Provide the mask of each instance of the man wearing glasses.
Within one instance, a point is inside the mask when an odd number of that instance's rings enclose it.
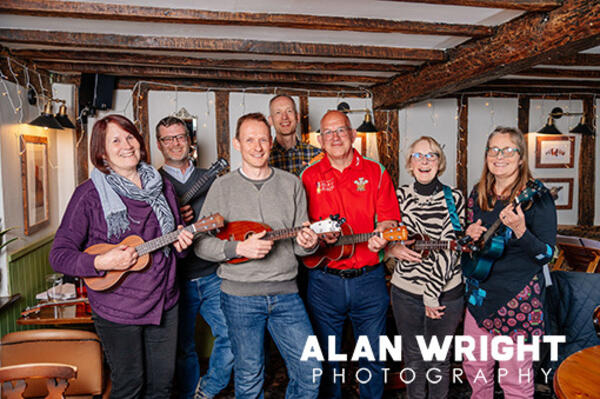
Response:
[[[347,115],[338,111],[328,111],[321,120],[319,142],[325,154],[323,158],[309,166],[301,176],[307,195],[310,219],[315,221],[335,213],[345,218],[355,234],[382,231],[396,226],[401,216],[391,179],[382,165],[361,156],[351,145],[357,134],[351,126]],[[323,353],[332,353],[328,346],[328,336],[335,336],[335,353],[341,353],[343,324],[348,316],[352,323],[355,337],[366,336],[376,357],[379,353],[379,337],[385,334],[385,325],[389,300],[385,279],[382,250],[387,244],[386,240],[378,236],[373,236],[367,242],[356,244],[352,257],[333,261],[309,272],[307,307]],[[377,361],[368,361],[363,358],[359,363],[359,367],[366,370],[356,377],[360,380],[360,397],[374,399],[382,397],[384,384],[384,363]],[[341,371],[337,362],[324,362],[320,393],[323,398],[341,398]]]
[[[233,356],[225,319],[220,306],[220,290],[221,280],[216,273],[218,264],[199,258],[191,250],[186,258],[179,261],[178,270],[180,285],[178,345],[177,366],[176,370],[179,399],[199,399],[212,398],[228,385],[233,365]],[[157,145],[166,162],[158,171],[173,184],[177,195],[180,199],[207,171],[193,166],[189,153],[191,142],[187,126],[182,120],[170,116],[162,119],[156,126]],[[207,372],[200,379],[200,368],[195,343],[195,330],[197,313],[201,315],[210,327],[215,340]],[[205,194],[199,196],[189,204],[179,208],[185,223],[189,223],[200,216],[200,211],[205,199]]]

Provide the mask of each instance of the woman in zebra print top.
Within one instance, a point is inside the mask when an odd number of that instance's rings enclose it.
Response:
[[[450,360],[425,362],[422,358],[415,336],[422,335],[428,343],[436,335],[441,342],[446,335],[453,335],[461,319],[463,308],[463,286],[458,254],[448,250],[432,251],[429,256],[425,257],[403,245],[395,245],[387,250],[387,254],[397,259],[392,278],[392,307],[398,331],[402,337],[402,348],[405,367],[412,369],[416,376],[414,381],[406,387],[409,399],[426,398],[428,389],[430,398],[446,398],[448,393]],[[416,233],[429,236],[431,240],[454,240],[458,238],[452,224],[443,185],[437,178],[445,171],[446,159],[442,149],[436,140],[424,135],[411,144],[406,161],[406,167],[416,180],[412,183],[398,188],[397,194],[403,221],[411,235]],[[460,191],[452,188],[451,193],[461,225],[465,224],[465,199]],[[439,368],[439,373],[429,373],[426,378],[427,369]]]

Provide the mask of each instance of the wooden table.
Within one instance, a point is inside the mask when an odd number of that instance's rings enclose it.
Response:
[[[581,351],[574,353],[561,363],[556,372],[554,378],[554,389],[556,394],[559,399],[567,399],[600,398],[600,345],[588,348]]]
[[[63,305],[41,308],[38,313],[33,313],[27,316],[22,316],[17,319],[17,324],[22,325],[58,325],[81,324],[93,324],[91,314],[89,311],[89,304],[86,309],[86,304],[74,304],[70,305]]]

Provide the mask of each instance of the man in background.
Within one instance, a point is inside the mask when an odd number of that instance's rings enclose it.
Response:
[[[275,139],[269,160],[270,165],[287,171],[298,176],[314,157],[321,153],[320,149],[309,144],[299,141],[296,135],[296,131],[300,116],[297,111],[294,100],[288,95],[280,94],[271,99],[269,105],[270,115],[268,119],[270,124],[275,131]]]
[[[221,280],[216,273],[218,264],[199,258],[191,250],[187,257],[179,261],[177,268],[180,285],[178,347],[176,375],[179,399],[211,399],[227,386],[233,366],[233,356],[225,319],[220,306],[220,290]],[[179,199],[208,171],[196,167],[192,164],[189,154],[191,142],[187,126],[182,120],[170,116],[162,119],[156,126],[157,145],[166,162],[158,171],[173,184]],[[205,375],[201,377],[195,342],[196,318],[199,313],[210,327],[215,340],[209,363],[209,367]],[[184,222],[188,224],[198,218],[205,199],[204,193],[180,209]]]

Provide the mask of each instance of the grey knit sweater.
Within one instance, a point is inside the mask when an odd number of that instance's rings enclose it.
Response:
[[[227,222],[244,220],[265,223],[275,230],[299,226],[308,219],[305,191],[299,179],[293,175],[280,169],[272,168],[272,173],[258,189],[252,180],[246,178],[237,170],[217,179],[210,188],[201,212],[202,217],[219,211]],[[199,257],[220,263],[217,273],[223,280],[221,290],[227,294],[240,296],[273,295],[297,292],[296,278],[298,265],[295,255],[303,256],[310,253],[296,243],[295,239],[287,239],[275,241],[273,248],[265,258],[238,264],[225,263],[227,259],[235,256],[236,241],[227,241],[205,234],[195,242],[194,250]]]

